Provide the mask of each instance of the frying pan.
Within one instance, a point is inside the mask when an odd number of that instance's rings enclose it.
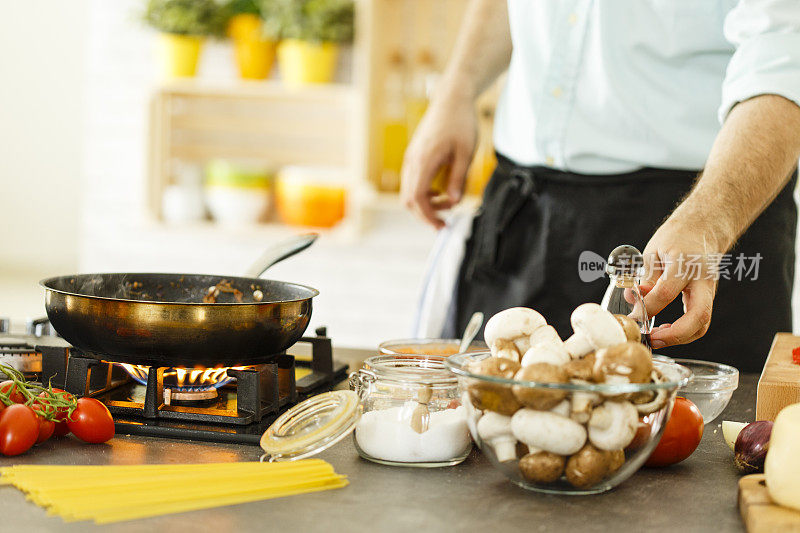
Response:
[[[234,366],[267,362],[300,339],[307,327],[312,313],[312,298],[319,294],[317,289],[293,283],[261,279],[256,276],[271,265],[308,247],[316,239],[316,235],[309,235],[278,246],[261,259],[262,268],[251,269],[254,277],[242,277],[190,274],[142,273],[83,274],[48,278],[40,283],[45,290],[45,308],[51,324],[63,338],[88,356],[100,359],[162,367],[180,366],[193,367]],[[211,287],[222,288],[214,302],[204,301]]]

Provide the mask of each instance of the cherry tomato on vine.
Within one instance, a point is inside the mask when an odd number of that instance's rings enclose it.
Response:
[[[113,437],[115,433],[114,421],[107,407],[99,401],[93,398],[81,398],[77,400],[77,406],[70,417],[67,420],[67,425],[74,435],[85,442],[92,443],[102,443],[107,441]]]
[[[682,397],[677,397],[675,403],[661,439],[651,455],[646,462],[645,466],[666,466],[678,463],[689,457],[698,446],[703,435],[704,423],[703,418],[698,408],[689,400]]]
[[[39,424],[38,435],[36,442],[38,444],[44,442],[53,435],[55,428],[55,421],[47,419],[43,416],[45,409],[43,405],[39,403],[35,403],[30,407],[35,411],[37,411],[37,420]]]
[[[26,398],[16,385],[13,380],[7,380],[0,383],[0,392],[4,393],[9,394],[9,398],[13,403],[18,404],[23,404],[26,402]]]
[[[55,425],[53,435],[56,436],[62,436],[66,435],[70,432],[66,420],[68,409],[65,407],[58,409],[54,419],[54,423]],[[57,393],[67,399],[71,399],[74,397],[62,389],[56,388],[51,388],[52,392]],[[46,398],[51,397],[46,390],[39,394],[39,397],[43,397]]]
[[[7,456],[18,455],[28,450],[36,441],[39,435],[39,423],[34,410],[25,405],[16,404],[8,407],[0,413],[0,453]]]

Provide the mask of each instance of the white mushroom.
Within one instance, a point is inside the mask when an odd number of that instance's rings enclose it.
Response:
[[[564,417],[570,417],[571,411],[571,405],[569,400],[565,399],[558,404],[554,407],[550,409],[550,412]]]
[[[570,417],[575,421],[582,424],[586,424],[589,420],[594,407],[602,402],[602,398],[598,393],[582,391],[574,391],[571,396]],[[573,379],[570,382],[574,384],[588,384],[588,382]]]
[[[515,438],[531,447],[559,455],[570,455],[580,450],[586,441],[587,435],[584,427],[568,418],[549,412],[525,408],[516,412],[511,418],[511,428]]]
[[[504,357],[514,360],[519,361],[521,357],[531,346],[530,337],[538,329],[546,325],[546,321],[542,315],[532,309],[521,307],[515,307],[500,312],[491,317],[487,322],[484,333],[484,339],[495,357],[502,351]],[[507,342],[513,343],[516,357],[508,357],[512,349]]]
[[[595,350],[622,343],[626,341],[626,337],[623,327],[611,313],[594,303],[586,303],[577,307],[571,315],[571,323],[575,334],[565,341],[565,346],[570,355],[574,358],[578,358]]]
[[[470,433],[474,441],[478,442],[477,423],[484,412],[474,407],[467,391],[463,391],[461,397],[461,404],[464,406],[467,424]]]
[[[623,449],[631,443],[637,431],[639,418],[637,410],[630,402],[606,401],[604,404],[594,409],[588,423],[588,431],[589,441],[598,449],[609,451]]]
[[[521,366],[525,367],[538,363],[547,363],[559,366],[563,365],[571,360],[569,353],[562,346],[560,347],[549,344],[536,344],[525,352],[521,360]]]
[[[517,440],[512,433],[511,426],[511,417],[506,416],[491,412],[487,412],[477,423],[477,432],[482,442],[487,443],[494,452],[499,462],[503,462],[516,459],[516,446]]]
[[[661,388],[652,394],[650,401],[641,401],[637,402],[634,398],[633,402],[640,415],[646,415],[657,411],[664,407],[667,401],[667,391],[665,388]],[[666,381],[655,369],[651,374],[651,378],[654,383],[660,383]]]

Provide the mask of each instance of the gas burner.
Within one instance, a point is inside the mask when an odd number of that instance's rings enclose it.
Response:
[[[172,389],[170,388],[164,388],[164,404],[169,407],[173,401],[198,402],[200,401],[216,399],[218,395],[217,389],[213,387],[198,388],[186,387]]]
[[[257,444],[266,428],[285,410],[309,396],[329,390],[347,375],[347,365],[333,363],[331,342],[324,328],[318,328],[315,336],[302,338],[298,343],[311,345],[311,358],[296,358],[286,352],[265,357],[266,363],[243,367],[186,369],[182,368],[137,366],[105,361],[103,357],[90,357],[73,348],[46,352],[43,359],[42,382],[49,381],[76,395],[95,397],[105,404],[114,415],[117,433],[212,441]]]
[[[192,392],[213,390],[234,382],[235,378],[228,375],[228,370],[241,370],[249,367],[240,366],[234,367],[200,368],[188,369],[181,367],[165,369],[163,375],[165,386],[169,384],[171,389],[177,392]],[[129,375],[140,384],[146,386],[150,367],[142,365],[133,365],[125,363],[115,363],[126,370]]]

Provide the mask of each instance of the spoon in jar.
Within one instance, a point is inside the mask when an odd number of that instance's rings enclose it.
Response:
[[[421,434],[428,430],[430,419],[430,414],[428,404],[432,396],[433,391],[431,385],[425,385],[418,390],[417,395],[417,405],[412,413],[410,425],[413,431]]]
[[[483,312],[474,312],[472,315],[464,331],[459,349],[459,353],[463,353],[466,352],[483,324],[484,316]]]
[[[418,433],[424,433],[428,429],[430,418],[430,413],[428,405],[432,396],[432,389],[430,385],[426,385],[418,390],[417,395],[417,405],[412,413],[410,425],[413,430]],[[481,327],[483,322],[484,316],[482,312],[475,312],[471,317],[465,330],[459,348],[459,353],[463,353],[468,349]]]

